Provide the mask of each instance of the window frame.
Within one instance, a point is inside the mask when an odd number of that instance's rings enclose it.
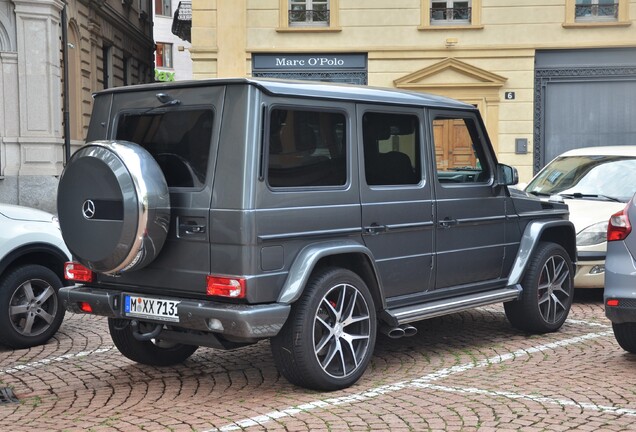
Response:
[[[351,147],[352,135],[351,129],[352,125],[348,110],[333,106],[301,104],[273,103],[268,105],[264,110],[264,120],[263,135],[261,141],[262,154],[261,155],[261,169],[259,169],[259,180],[263,181],[269,190],[275,192],[299,192],[309,190],[342,190],[348,188],[351,181],[351,171],[352,149]],[[345,161],[345,180],[343,184],[331,185],[311,185],[289,186],[274,186],[269,182],[270,154],[271,141],[270,143],[272,114],[276,110],[315,112],[341,115],[344,120],[345,130],[343,134],[344,142],[343,146]]]
[[[576,9],[576,0],[565,0],[565,21],[561,26],[565,28],[578,28],[601,27],[612,27],[616,26],[623,27],[631,26],[632,24],[629,17],[629,0],[614,0],[618,5],[617,15],[616,19],[577,19],[575,11]]]
[[[483,26],[481,22],[482,6],[482,0],[463,0],[468,2],[471,9],[471,18],[469,22],[462,21],[455,24],[452,20],[448,20],[435,23],[432,22],[431,11],[433,1],[439,2],[444,0],[421,0],[420,6],[421,18],[420,26],[417,28],[420,30],[437,30],[460,29],[483,29]],[[448,2],[453,0],[445,0]]]
[[[155,15],[168,17],[172,17],[172,1],[170,0],[154,0],[154,7]],[[157,7],[160,3],[161,7]]]
[[[155,67],[165,69],[174,69],[173,44],[168,42],[155,42]],[[162,55],[161,53],[162,64],[160,65],[158,64],[160,45],[162,48]],[[170,65],[166,65],[166,52],[168,55]]]
[[[291,0],[279,0],[279,25],[276,31],[279,32],[339,32],[343,29],[341,29],[339,20],[340,0],[326,0],[329,13],[329,20],[327,25],[319,25],[303,23],[301,22],[290,26],[289,17],[289,11],[291,7]],[[308,0],[306,1],[310,2],[313,0]]]
[[[361,113],[360,120],[360,141],[359,151],[361,154],[361,163],[364,167],[364,176],[361,177],[369,188],[408,188],[419,187],[426,178],[426,171],[424,168],[423,159],[425,159],[425,136],[422,135],[422,119],[416,112],[398,111],[390,111],[379,107],[376,109],[366,109]],[[365,143],[366,138],[365,133],[364,120],[366,115],[393,116],[397,116],[410,117],[416,120],[416,124],[413,133],[414,140],[413,147],[415,160],[409,160],[414,170],[414,175],[417,180],[412,182],[384,183],[369,182],[368,159],[367,147]],[[378,154],[386,154],[396,150],[385,152],[380,151],[380,141],[385,141],[401,135],[395,134],[384,140],[378,140]],[[400,153],[410,156],[405,152],[397,150]]]
[[[211,113],[211,119],[212,125],[209,140],[202,140],[209,146],[214,139],[218,120],[216,106],[195,104],[183,106],[175,109],[158,108],[149,113],[148,108],[142,109],[128,109],[120,111],[117,115],[111,132],[113,140],[122,139],[119,134],[119,129],[126,116],[134,117],[149,116],[162,116],[177,113],[207,112]],[[198,182],[193,181],[193,186],[177,186],[168,184],[169,190],[179,190],[200,191],[205,189],[212,168],[216,162],[210,159],[217,157],[213,154],[214,148],[210,147],[206,162],[205,172],[201,172],[204,176],[203,180],[197,178]],[[142,147],[152,155],[152,151],[143,143],[136,143]],[[153,154],[153,158],[159,165],[163,173],[163,169]],[[184,136],[189,133],[185,131]]]
[[[434,171],[435,179],[439,187],[446,188],[471,187],[482,187],[492,185],[496,175],[497,163],[492,157],[493,154],[492,145],[487,136],[485,130],[485,125],[475,113],[459,111],[452,111],[443,109],[439,109],[431,112],[428,126],[430,130],[432,159],[432,166]],[[473,148],[477,144],[480,148],[477,152],[476,159],[480,162],[482,169],[481,173],[487,172],[488,178],[484,181],[444,182],[440,181],[437,156],[435,150],[436,145],[434,133],[434,122],[437,120],[463,120],[466,126],[467,131],[472,140]],[[474,130],[471,131],[470,124],[472,123]]]

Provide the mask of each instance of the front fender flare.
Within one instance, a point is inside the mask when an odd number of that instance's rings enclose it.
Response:
[[[354,241],[327,241],[313,244],[306,247],[301,250],[295,259],[291,267],[286,281],[278,297],[278,303],[290,304],[299,299],[308,280],[313,270],[321,259],[330,256],[346,254],[364,254],[368,259],[377,282],[380,292],[382,292],[382,288],[379,276],[372,253],[368,248]]]
[[[520,241],[519,249],[511,270],[508,282],[509,285],[519,284],[521,280],[534,251],[544,232],[549,229],[561,226],[569,232],[567,237],[571,238],[571,245],[563,245],[570,255],[573,261],[576,259],[576,234],[574,226],[570,220],[551,220],[549,221],[532,221],[527,225]]]

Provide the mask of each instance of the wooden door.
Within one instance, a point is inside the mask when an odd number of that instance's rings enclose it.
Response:
[[[438,119],[433,121],[433,128],[435,147],[437,166],[437,170],[444,171],[456,168],[469,167],[475,167],[476,159],[471,138],[465,123],[462,119]]]

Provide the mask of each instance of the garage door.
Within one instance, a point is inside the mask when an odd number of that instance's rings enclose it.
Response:
[[[636,53],[635,49],[608,49],[606,50],[578,50],[537,52],[535,76],[535,113],[534,166],[535,172],[552,159],[563,152],[575,148],[605,145],[621,145],[636,144]]]

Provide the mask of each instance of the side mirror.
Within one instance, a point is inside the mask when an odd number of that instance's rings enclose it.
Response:
[[[518,184],[519,181],[518,172],[516,168],[503,164],[498,164],[498,184],[510,186]]]

